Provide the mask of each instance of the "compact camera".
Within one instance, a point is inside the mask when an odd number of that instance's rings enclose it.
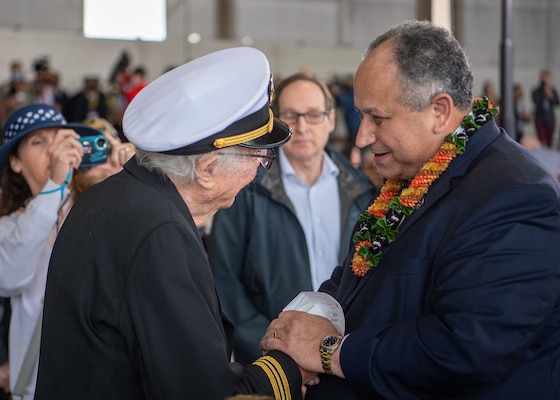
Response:
[[[89,167],[105,163],[107,160],[109,149],[109,144],[107,138],[103,135],[94,136],[80,137],[78,140],[82,143],[83,153],[84,153],[80,167]]]

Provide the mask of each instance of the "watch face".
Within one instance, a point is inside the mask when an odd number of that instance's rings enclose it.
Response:
[[[337,336],[326,336],[328,337],[324,338],[322,342],[322,346],[327,347],[331,347],[335,345],[339,342],[340,338]]]

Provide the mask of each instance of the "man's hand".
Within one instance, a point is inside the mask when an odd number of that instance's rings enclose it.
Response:
[[[260,343],[262,351],[278,350],[287,354],[295,360],[301,370],[313,373],[323,373],[320,351],[320,344],[323,338],[330,335],[339,335],[339,333],[332,323],[327,319],[319,316],[297,311],[287,311],[280,313],[278,318],[272,321]],[[343,378],[344,376],[340,367],[339,356],[338,350],[333,353],[331,360],[331,367],[333,374]],[[305,376],[304,374],[304,383],[306,383]]]

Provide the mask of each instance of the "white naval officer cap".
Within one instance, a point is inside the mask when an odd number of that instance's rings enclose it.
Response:
[[[226,147],[236,145],[252,148],[275,148],[286,142],[291,136],[291,129],[282,121],[274,117],[270,105],[273,90],[271,70],[266,56],[259,50],[247,46],[222,50],[203,56],[171,70],[150,83],[136,95],[126,109],[123,118],[123,131],[128,140],[142,150],[177,155],[199,154]]]

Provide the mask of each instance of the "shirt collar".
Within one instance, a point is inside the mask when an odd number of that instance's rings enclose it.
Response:
[[[287,158],[281,146],[278,153],[278,160],[281,172],[282,179],[292,179],[296,178],[299,179],[289,160]],[[329,176],[335,177],[335,178],[339,175],[340,171],[339,169],[325,151],[323,151],[323,156],[321,176],[320,179],[323,179]]]

